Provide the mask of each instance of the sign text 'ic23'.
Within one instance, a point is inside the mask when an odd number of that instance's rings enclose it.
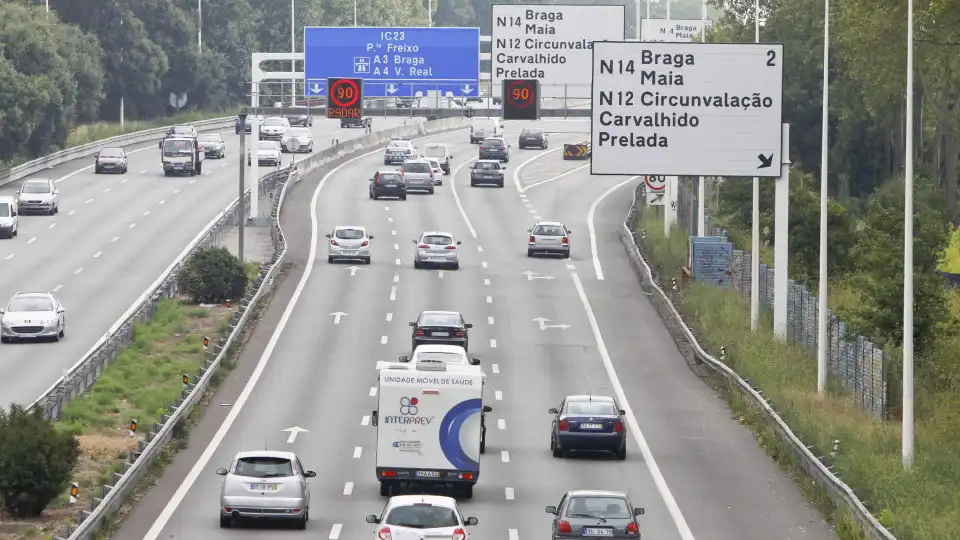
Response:
[[[363,89],[363,80],[358,78],[329,78],[327,82],[328,95],[327,100],[327,117],[331,119],[356,118],[362,118]]]

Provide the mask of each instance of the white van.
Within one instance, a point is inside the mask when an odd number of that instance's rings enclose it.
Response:
[[[15,197],[3,196],[0,199],[0,238],[12,238],[18,236],[18,206]]]
[[[481,142],[486,138],[502,136],[502,127],[499,118],[487,117],[475,117],[472,122],[470,129],[470,144],[477,144]]]

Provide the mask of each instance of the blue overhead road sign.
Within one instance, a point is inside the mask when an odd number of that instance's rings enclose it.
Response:
[[[428,91],[439,90],[442,95],[465,96],[479,96],[479,28],[402,28],[334,27],[305,27],[305,87],[307,95],[326,95],[325,81],[330,77],[358,77],[364,79],[364,97],[387,97],[426,96]]]

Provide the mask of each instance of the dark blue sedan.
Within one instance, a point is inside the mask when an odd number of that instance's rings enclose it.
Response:
[[[587,395],[575,395],[566,397],[559,408],[550,408],[549,413],[553,415],[550,447],[554,457],[567,457],[569,451],[604,451],[614,453],[618,459],[626,459],[626,425],[624,417],[625,413],[613,398],[605,396]]]

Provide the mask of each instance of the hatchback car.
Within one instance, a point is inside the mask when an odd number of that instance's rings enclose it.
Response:
[[[409,323],[412,329],[412,337],[411,350],[416,351],[420,345],[429,344],[437,344],[454,345],[462,347],[464,351],[468,351],[469,329],[473,327],[471,323],[466,323],[461,313],[450,311],[422,311],[417,320]]]
[[[17,193],[17,204],[21,215],[36,214],[56,215],[59,211],[59,192],[53,180],[47,179],[36,178],[24,181]]]
[[[424,232],[419,240],[412,240],[417,246],[414,256],[414,267],[418,269],[430,266],[437,266],[459,269],[459,246],[463,243],[456,240],[451,233],[441,232]]]
[[[382,197],[395,197],[401,200],[406,200],[406,186],[401,175],[395,171],[379,171],[370,179],[369,198],[376,200]]]
[[[550,448],[554,457],[566,457],[569,451],[604,451],[613,452],[620,461],[626,458],[626,426],[624,418],[625,413],[612,397],[591,395],[566,396],[559,408],[551,408],[548,412],[553,415]]]
[[[635,507],[629,497],[621,492],[590,490],[576,490],[565,493],[558,506],[546,506],[546,512],[554,516],[552,527],[552,540],[572,538],[595,537],[636,540],[641,537],[637,517],[645,514],[644,508]]]
[[[284,133],[290,126],[290,125],[287,119],[282,117],[269,117],[265,119],[260,127],[260,140],[273,140],[280,141]]]
[[[259,126],[262,126],[264,119],[263,115],[248,115],[244,121],[243,130],[247,133],[252,133],[252,129],[253,121],[256,120]],[[239,115],[235,122],[235,130],[236,134],[240,134],[240,130],[241,128]]]
[[[16,293],[4,309],[0,309],[0,342],[4,343],[21,340],[35,340],[46,339],[57,341],[65,336],[65,308],[52,293]]]
[[[298,529],[305,529],[309,519],[310,487],[307,479],[315,477],[316,472],[305,470],[295,454],[291,452],[263,450],[240,452],[236,455],[230,467],[217,469],[217,475],[224,476],[220,498],[220,528],[230,528],[235,518],[290,520],[294,521]]]
[[[434,185],[442,185],[443,180],[442,177],[445,174],[442,168],[440,163],[437,159],[433,158],[427,158],[431,168],[431,171],[434,176]]]
[[[206,157],[210,157],[218,159],[223,159],[225,156],[225,142],[219,134],[215,133],[209,134],[200,134],[197,138],[198,142],[202,147]]]
[[[489,159],[505,162],[509,162],[509,147],[502,138],[494,137],[490,137],[483,140],[480,144],[478,158],[482,160]]]
[[[308,114],[297,114],[293,115],[288,115],[285,117],[290,125],[293,126],[311,127],[313,124],[312,120],[312,116]]]
[[[518,144],[518,148],[522,149],[534,147],[542,149],[548,149],[548,138],[547,133],[540,128],[528,128],[522,130],[519,136]]]
[[[407,160],[416,158],[417,152],[416,146],[408,138],[400,137],[395,137],[389,142],[385,150],[384,157],[384,164],[388,165],[400,163],[401,164]]]
[[[425,191],[429,194],[435,194],[435,181],[439,176],[434,175],[429,160],[423,159],[405,161],[401,167],[400,172],[405,183],[407,192],[412,190]]]
[[[258,143],[257,154],[258,164],[262,165],[278,167],[281,165],[281,157],[282,151],[279,143],[275,141],[263,140]],[[252,165],[251,153],[252,152],[248,151],[248,165]]]
[[[506,167],[496,160],[478,160],[471,169],[470,184],[472,188],[482,184],[492,184],[502,188],[505,180],[504,173]]]
[[[469,540],[471,536],[468,527],[478,524],[477,517],[469,517],[465,519],[456,500],[450,497],[431,495],[403,495],[391,497],[387,502],[380,515],[366,515],[366,522],[377,525],[373,532],[373,540],[420,540],[425,538],[459,540]]]
[[[365,227],[355,226],[337,226],[333,232],[325,235],[328,240],[328,263],[332,263],[338,260],[359,260],[366,264],[370,264],[371,260],[370,240],[374,237],[367,234]]]
[[[313,152],[314,142],[311,130],[307,128],[299,127],[293,127],[286,130],[281,141],[281,148],[282,152],[293,153],[309,153]]]
[[[94,170],[95,174],[107,172],[117,172],[126,175],[128,166],[127,161],[127,157],[124,150],[119,147],[107,148],[102,148],[95,156],[95,163]]]
[[[569,238],[571,231],[561,222],[549,222],[543,221],[537,223],[534,227],[527,230],[530,234],[528,242],[527,256],[531,257],[538,253],[543,254],[561,255],[564,258],[570,258],[570,243]]]

